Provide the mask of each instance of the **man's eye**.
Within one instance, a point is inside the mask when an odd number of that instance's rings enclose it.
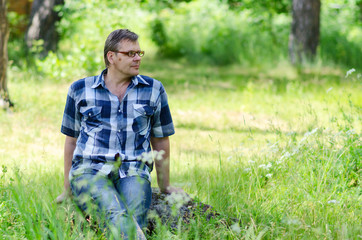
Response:
[[[134,51],[130,51],[129,50],[128,55],[131,57],[135,56],[136,52]]]

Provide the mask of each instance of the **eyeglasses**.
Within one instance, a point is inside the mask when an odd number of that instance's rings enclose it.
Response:
[[[136,54],[141,57],[143,57],[145,53],[144,51],[131,51],[125,52],[119,51],[115,51],[113,52],[121,53],[125,55],[133,58],[133,56],[134,58]]]

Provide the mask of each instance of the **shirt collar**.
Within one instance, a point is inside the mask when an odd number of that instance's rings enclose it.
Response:
[[[134,77],[133,76],[132,80],[135,85],[140,84],[146,85],[150,85],[143,77],[142,75],[138,75]]]
[[[96,76],[96,78],[94,84],[93,83],[92,88],[96,88],[100,86],[101,85],[104,89],[105,87],[104,74],[108,73],[107,72],[107,68],[105,69],[104,69],[100,75]],[[137,76],[132,77],[132,81],[134,85],[142,84],[147,85],[149,85],[150,84],[146,81],[145,81],[141,75],[137,75]]]
[[[101,85],[104,89],[105,87],[104,74],[108,73],[107,72],[107,68],[103,70],[101,74],[95,77],[95,81],[93,85],[92,84],[91,88],[96,88],[100,86]]]

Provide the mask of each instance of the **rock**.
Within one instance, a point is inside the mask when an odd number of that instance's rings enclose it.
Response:
[[[184,224],[187,224],[198,215],[204,217],[205,221],[209,221],[213,218],[221,219],[226,225],[231,225],[230,222],[238,221],[236,219],[228,218],[223,216],[216,211],[212,206],[196,201],[190,197],[187,193],[183,194],[165,194],[160,192],[158,188],[152,188],[152,201],[148,216],[148,230],[150,235],[155,230],[157,222],[156,220],[159,219],[163,225],[169,225],[171,229],[176,230],[180,219],[181,219]]]

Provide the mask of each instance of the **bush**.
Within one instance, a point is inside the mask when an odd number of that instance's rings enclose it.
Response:
[[[333,1],[336,3],[325,4],[324,8],[322,8],[320,50],[320,57],[325,61],[343,65],[349,68],[352,67],[362,69],[362,64],[361,60],[362,52],[362,32],[360,20],[357,20],[354,13],[357,6],[354,0],[345,3],[345,2],[341,0],[339,1]]]
[[[127,1],[119,1],[113,0],[104,2],[99,0],[93,1],[67,1],[60,11],[62,15],[62,19],[58,25],[58,30],[61,34],[61,40],[59,44],[59,51],[56,53],[51,53],[44,59],[36,59],[36,69],[45,74],[48,78],[56,81],[60,81],[66,77],[75,79],[89,75],[98,74],[105,66],[103,59],[103,50],[105,39],[111,31],[121,28],[128,28],[136,32],[144,32],[140,30],[145,28],[145,24],[140,21],[135,21],[135,19],[146,21],[147,12],[140,10],[137,2]]]
[[[118,1],[114,0],[106,1],[96,0],[92,1],[67,1],[63,7],[57,9],[63,17],[57,27],[61,35],[58,52],[49,54],[46,59],[27,59],[24,43],[21,37],[11,39],[9,43],[9,59],[13,65],[20,66],[27,62],[35,64],[37,70],[51,80],[60,81],[67,77],[72,79],[98,73],[103,67],[103,43],[108,34],[113,30],[119,28],[128,28],[140,34],[143,48],[147,44],[147,57],[154,52],[155,46],[162,57],[183,58],[193,63],[203,62],[208,64],[225,65],[234,63],[249,66],[255,66],[269,64],[273,66],[281,60],[288,59],[288,38],[290,29],[291,15],[284,10],[280,12],[261,5],[253,8],[250,1],[248,7],[230,9],[227,1],[213,0],[173,1]],[[362,68],[360,57],[362,53],[362,32],[360,24],[356,19],[356,0],[346,3],[342,0],[334,0],[343,4],[337,6],[329,4],[328,0],[322,9],[321,38],[319,51],[320,57],[323,61],[346,65],[350,68]],[[17,23],[17,16],[10,16],[11,22]],[[147,41],[152,38],[153,43]]]
[[[281,53],[286,54],[286,48],[274,40],[273,31],[275,29],[263,30],[265,26],[256,15],[252,15],[250,11],[246,10],[239,12],[230,10],[228,4],[215,0],[212,1],[201,0],[188,3],[179,4],[177,8],[173,9],[164,9],[151,24],[152,34],[152,38],[159,47],[160,53],[167,57],[185,57],[193,62],[204,61],[220,65],[228,64],[238,62],[255,62],[264,61],[268,59],[278,58]],[[275,22],[277,30],[281,24],[285,27],[290,24],[287,18],[287,21]],[[281,39],[287,39],[287,32],[282,32]],[[276,49],[272,44],[277,44]]]

